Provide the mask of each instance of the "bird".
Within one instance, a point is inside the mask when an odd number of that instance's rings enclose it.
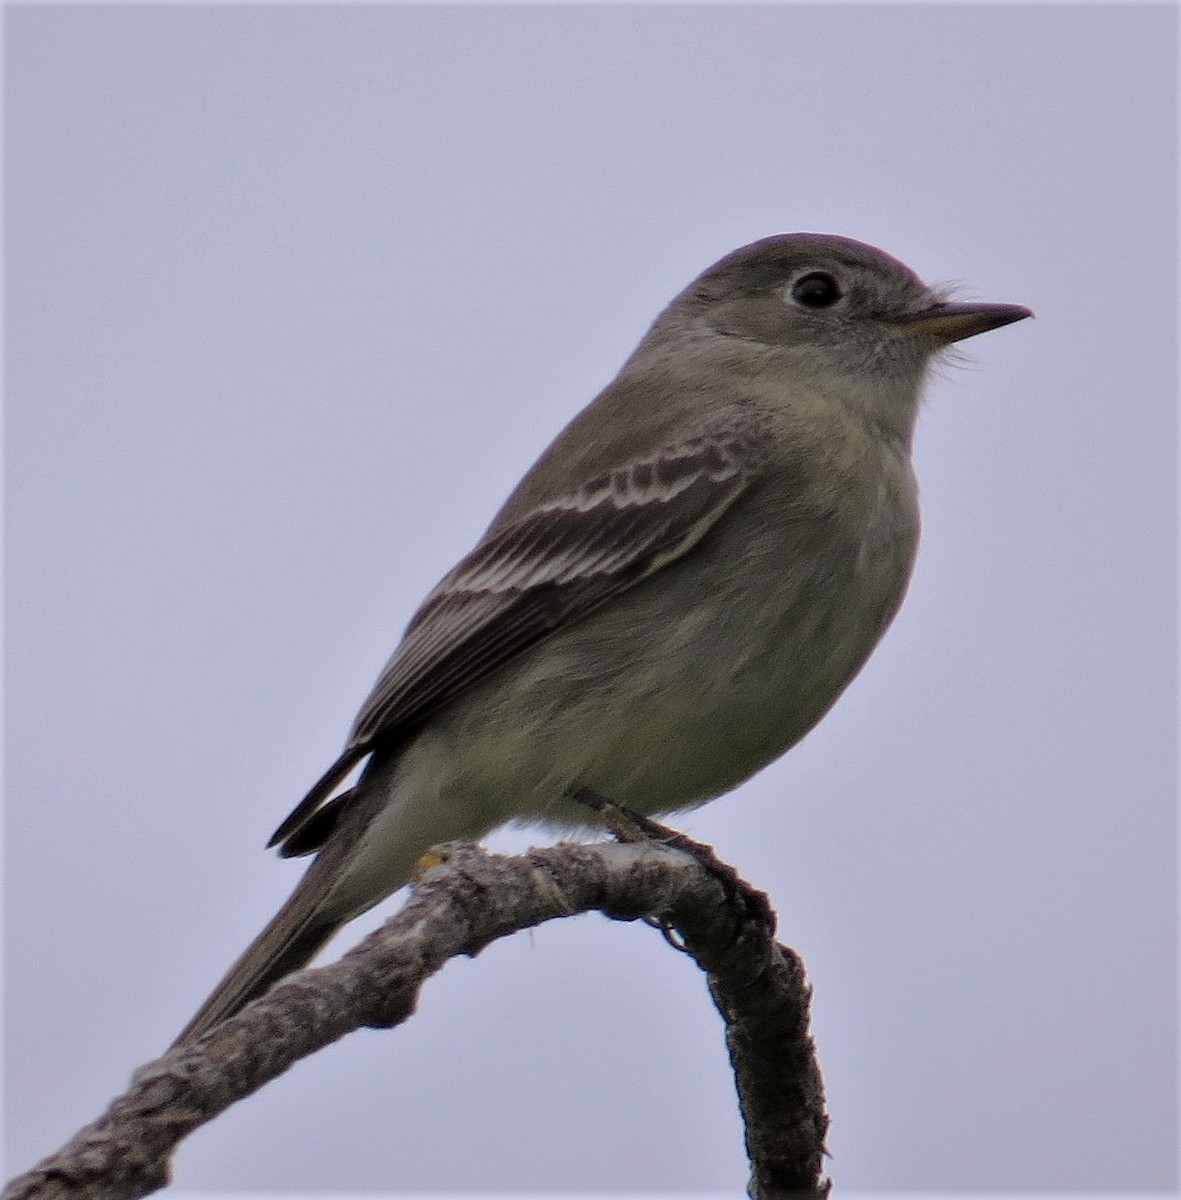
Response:
[[[475,546],[426,596],[360,709],[342,752],[278,828],[268,844],[285,857],[314,856],[289,899],[227,973],[176,1040],[179,1045],[202,1037],[312,958],[339,928],[407,884],[425,851],[448,840],[475,840],[508,823],[584,830],[594,819],[575,796],[586,792],[650,817],[684,812],[726,793],[795,745],[829,710],[867,660],[903,602],[916,554],[921,520],[911,447],[922,394],[934,360],[958,341],[1032,316],[1026,306],[958,301],[876,247],[834,234],[790,233],[768,236],[725,255],[667,304],[611,382],[565,427],[518,484]]]

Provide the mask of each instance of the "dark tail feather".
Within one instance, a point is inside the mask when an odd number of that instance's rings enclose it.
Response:
[[[248,1003],[264,993],[285,976],[303,967],[332,936],[343,922],[317,914],[302,884],[276,916],[234,964],[175,1041],[173,1047],[194,1040],[237,1013]]]
[[[271,848],[287,840],[309,820],[359,761],[372,751],[364,746],[351,746],[336,760],[274,832],[267,844],[267,848]],[[306,849],[292,852],[285,856],[310,852]]]

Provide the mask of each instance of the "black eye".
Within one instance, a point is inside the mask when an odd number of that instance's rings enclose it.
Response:
[[[791,287],[791,297],[795,302],[805,307],[817,309],[831,307],[841,296],[841,290],[835,278],[830,274],[823,272],[812,272],[800,277]]]

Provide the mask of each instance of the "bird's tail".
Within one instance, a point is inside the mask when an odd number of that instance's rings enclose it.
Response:
[[[428,806],[426,814],[408,814],[406,807],[414,791],[394,787],[390,777],[397,761],[387,757],[367,777],[370,785],[356,787],[324,807],[331,815],[327,824],[313,816],[288,835],[287,847],[295,837],[298,854],[315,851],[315,857],[287,902],[233,965],[173,1044],[193,1041],[232,1016],[287,975],[305,966],[338,929],[394,892],[411,878],[416,860],[433,844],[472,830],[453,830],[454,821],[439,821],[438,806]],[[377,838],[369,837],[370,826],[380,816]]]
[[[264,993],[283,977],[305,966],[351,914],[338,915],[322,912],[322,893],[314,863],[288,901],[233,965],[176,1039],[174,1046],[195,1040],[242,1009],[246,1004]]]

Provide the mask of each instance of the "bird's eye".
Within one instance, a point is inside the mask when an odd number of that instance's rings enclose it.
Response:
[[[842,294],[837,280],[831,275],[825,272],[811,272],[800,277],[791,287],[790,295],[795,302],[807,308],[820,309],[830,307],[838,301]]]

